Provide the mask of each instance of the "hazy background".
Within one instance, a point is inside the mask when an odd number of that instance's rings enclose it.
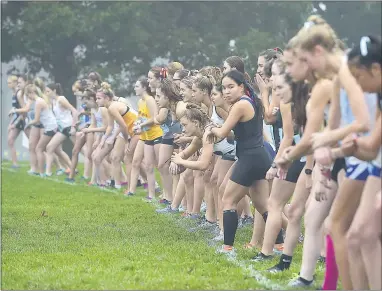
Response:
[[[321,14],[349,47],[359,40],[361,36],[369,34],[381,35],[381,2],[347,2],[325,1],[287,2],[220,2],[216,1],[202,2],[105,2],[101,1],[49,2],[2,2],[1,22],[2,26],[1,51],[1,127],[2,157],[7,154],[7,139],[8,113],[11,108],[11,93],[7,87],[7,76],[12,73],[27,73],[45,78],[48,82],[53,81],[61,83],[69,100],[74,103],[75,99],[71,92],[71,86],[75,80],[96,69],[111,84],[118,96],[129,96],[136,100],[131,91],[134,81],[141,75],[146,74],[152,65],[165,65],[170,61],[179,61],[189,69],[198,69],[207,65],[221,66],[224,59],[232,54],[245,58],[247,72],[253,77],[259,52],[277,46],[283,48],[285,44],[301,27],[310,14]],[[28,159],[27,150],[22,147],[22,138],[18,137],[17,148],[21,158]],[[64,148],[70,152],[71,145],[66,144]]]

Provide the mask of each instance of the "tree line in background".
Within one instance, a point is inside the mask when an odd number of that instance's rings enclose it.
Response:
[[[133,82],[139,75],[146,74],[152,62],[159,57],[166,59],[179,61],[189,68],[200,68],[206,65],[221,65],[223,60],[230,55],[239,55],[245,59],[248,72],[253,76],[256,69],[257,56],[262,50],[277,46],[282,48],[285,44],[302,26],[306,18],[315,11],[323,16],[349,45],[359,40],[360,36],[367,34],[381,34],[381,2],[376,2],[290,2],[105,2],[92,1],[70,2],[15,2],[2,3],[2,62],[8,62],[18,58],[26,58],[28,65],[27,71],[32,75],[44,68],[52,79],[62,84],[66,91],[66,96],[71,96],[70,88],[74,81],[92,70],[99,71],[104,78],[112,77],[112,84],[120,96],[126,96],[131,93]]]

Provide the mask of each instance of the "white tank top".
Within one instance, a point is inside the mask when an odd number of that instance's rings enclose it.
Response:
[[[52,111],[49,107],[44,109],[43,109],[40,114],[40,121],[44,128],[44,132],[56,130],[58,126],[57,123],[55,116]]]
[[[219,142],[214,144],[214,152],[219,152],[224,155],[225,154],[229,153],[229,152],[234,155],[236,154],[236,146],[235,142],[231,143],[228,142],[226,138]],[[218,125],[222,125],[224,123],[224,119],[223,119],[218,115],[216,111],[216,108],[213,104],[212,112],[211,121]]]
[[[353,122],[355,119],[351,109],[347,94],[346,94],[345,90],[341,88],[340,95],[341,120],[341,126],[347,125]],[[368,136],[371,132],[375,125],[377,109],[378,104],[377,103],[377,94],[373,93],[364,93],[365,101],[368,109],[369,119],[370,123],[369,124],[371,131],[359,135],[363,136]],[[366,163],[366,162],[358,159],[355,157],[351,156],[346,158],[345,159],[347,164],[353,165],[361,163]]]
[[[54,101],[53,106],[53,111],[56,117],[58,126],[63,129],[71,126],[72,124],[73,118],[71,114],[71,111],[67,109],[63,109],[58,103],[58,101]]]
[[[102,115],[101,110],[101,108],[98,108],[98,110],[92,108],[91,110],[93,115],[94,115],[96,122],[96,127],[102,127],[103,123]]]

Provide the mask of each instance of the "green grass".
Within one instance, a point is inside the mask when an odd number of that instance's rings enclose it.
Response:
[[[193,223],[176,216],[159,215],[155,211],[155,205],[142,202],[145,192],[139,191],[137,197],[124,198],[121,192],[108,192],[81,184],[73,186],[26,175],[26,164],[17,172],[10,172],[4,165],[2,172],[2,289],[26,289],[30,290],[55,289],[85,290],[94,289],[251,289],[264,289],[271,286],[252,278],[252,274],[235,263],[230,261],[223,255],[215,253],[216,246],[210,246],[207,239],[213,236],[204,232],[190,233],[186,228]],[[263,271],[277,262],[279,257],[267,263],[250,263],[249,259],[255,253],[243,250],[242,245],[250,240],[252,229],[248,227],[239,230],[235,244],[238,251],[238,260],[242,265],[251,266],[282,289],[298,273],[301,260],[301,244],[298,247],[291,270],[273,276]],[[323,267],[319,265],[318,282],[321,282]],[[64,177],[52,177],[62,181]]]

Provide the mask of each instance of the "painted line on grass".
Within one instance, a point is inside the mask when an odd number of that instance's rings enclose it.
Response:
[[[250,264],[248,264],[243,260],[238,260],[236,254],[234,256],[230,255],[226,255],[225,258],[229,261],[243,270],[243,272],[254,278],[259,284],[268,289],[275,290],[281,290],[285,289],[285,285],[284,287],[274,282],[263,275],[258,271]],[[180,219],[175,219],[175,217],[171,215],[167,215],[168,218],[178,226],[186,229],[190,232],[189,225],[187,225],[186,220]],[[90,187],[85,184],[79,184],[67,182],[54,178],[47,177],[43,177],[43,179],[61,184],[72,186]],[[218,242],[212,240],[207,238],[206,242],[208,246],[213,247],[218,247]],[[93,187],[99,191],[110,192],[116,194],[123,194],[115,190],[105,189],[101,189],[97,187]],[[4,167],[2,167],[2,171],[3,170],[14,173],[18,173],[18,170]],[[151,203],[156,209],[161,209],[160,204],[155,201]],[[38,178],[42,177],[36,176]]]

